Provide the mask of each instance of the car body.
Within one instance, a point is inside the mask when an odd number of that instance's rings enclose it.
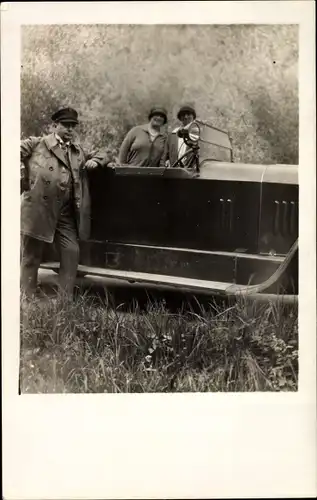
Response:
[[[79,269],[82,273],[154,284],[227,296],[282,297],[292,301],[298,296],[298,165],[266,165],[234,163],[232,159],[232,147],[229,135],[205,122],[198,121],[200,129],[199,148],[199,172],[182,168],[156,168],[119,166],[114,169],[96,169],[90,172],[90,188],[92,200],[92,227],[90,240],[81,244],[81,257]],[[41,267],[57,269],[58,265],[48,254]]]

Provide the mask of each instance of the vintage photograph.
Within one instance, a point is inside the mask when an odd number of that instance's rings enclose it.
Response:
[[[20,394],[49,393],[130,393],[298,391],[298,253],[299,181],[298,26],[293,24],[166,25],[110,24],[35,24],[21,26],[21,129],[20,152],[21,182],[20,335]]]

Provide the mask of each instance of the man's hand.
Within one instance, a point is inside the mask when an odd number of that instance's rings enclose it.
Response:
[[[98,163],[96,161],[89,159],[91,160],[89,160],[85,163],[85,167],[87,170],[91,170],[97,167],[98,167]]]

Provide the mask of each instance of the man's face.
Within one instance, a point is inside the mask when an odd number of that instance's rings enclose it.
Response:
[[[59,135],[62,140],[66,142],[71,141],[74,137],[74,130],[76,126],[76,123],[70,122],[57,122],[55,125],[55,132]]]
[[[185,126],[186,126],[194,120],[194,115],[192,113],[188,112],[185,112],[181,115],[180,120],[185,128]]]

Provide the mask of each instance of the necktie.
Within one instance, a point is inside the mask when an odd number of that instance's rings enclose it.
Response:
[[[70,143],[61,142],[60,145],[60,146],[64,152],[66,154],[67,154],[70,146]]]

